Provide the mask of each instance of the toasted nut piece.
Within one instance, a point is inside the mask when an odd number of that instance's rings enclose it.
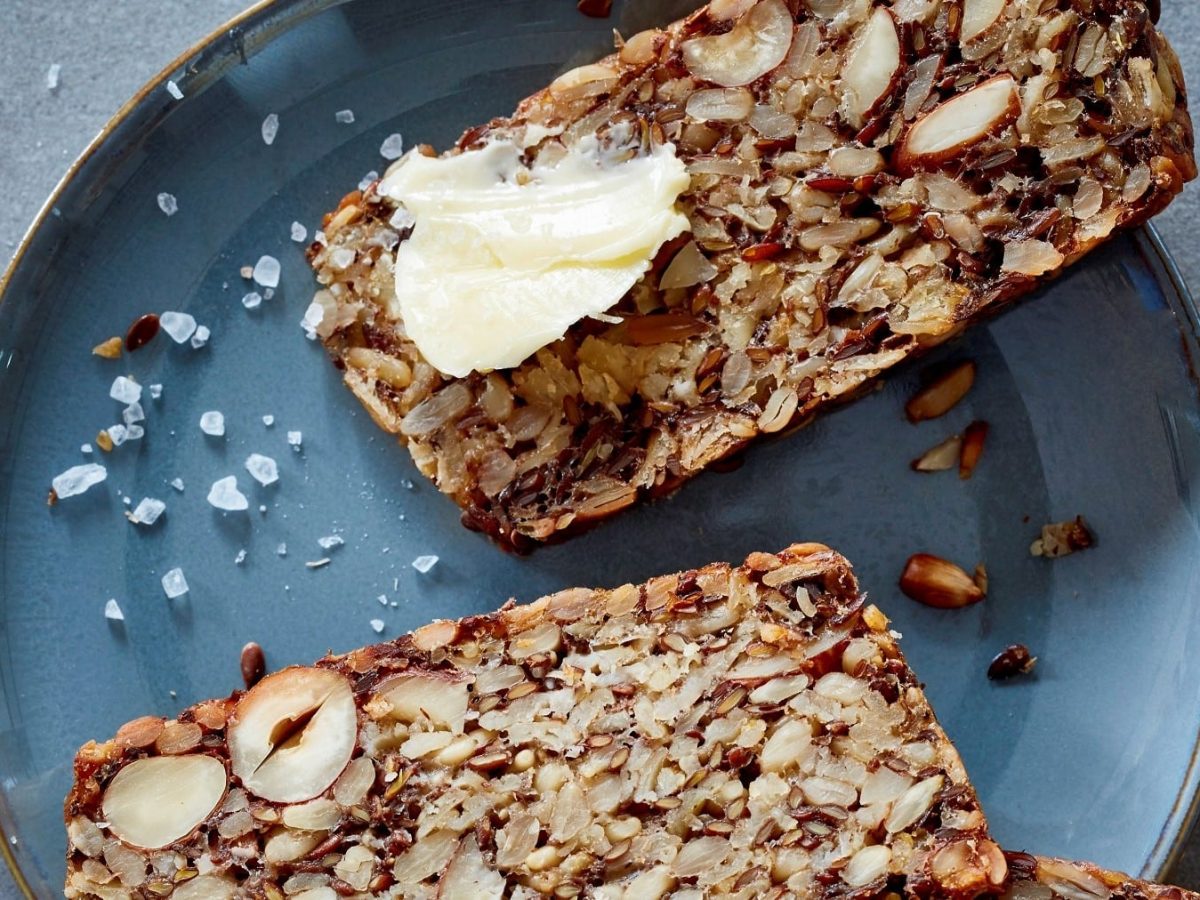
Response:
[[[1003,680],[1031,672],[1036,664],[1037,657],[1032,656],[1028,648],[1022,644],[1013,644],[1004,649],[992,660],[987,671],[988,678],[992,680]]]
[[[140,748],[152,745],[163,731],[165,723],[163,719],[153,716],[144,716],[126,723],[118,731],[115,737],[116,743],[123,746],[135,748]]]
[[[120,337],[114,336],[93,347],[92,354],[107,359],[118,359],[121,355],[122,342]]]
[[[965,571],[951,562],[929,554],[915,554],[909,558],[899,583],[901,590],[909,597],[925,605],[942,609],[958,609],[984,600],[984,593]]]
[[[103,794],[102,810],[112,832],[127,844],[147,850],[164,847],[188,835],[214,811],[224,796],[228,781],[224,764],[211,756],[193,755],[189,756],[149,757],[136,760],[119,771]]]
[[[902,174],[911,174],[919,168],[933,168],[959,156],[967,149],[1014,120],[1020,112],[1020,99],[1016,81],[1007,73],[987,80],[941,104],[915,122],[901,139],[896,149],[895,165]]]
[[[970,479],[982,455],[983,450],[989,427],[987,422],[981,421],[975,421],[968,426],[963,435],[959,465],[959,477],[963,480]]]
[[[922,456],[912,462],[911,466],[913,470],[921,472],[932,472],[945,471],[959,465],[963,439],[958,435],[954,435],[925,452]]]
[[[725,34],[693,38],[680,45],[684,63],[696,77],[727,87],[747,85],[778,66],[785,58],[791,46],[794,28],[792,16],[783,0],[761,0]]]
[[[348,763],[357,737],[357,714],[350,685],[344,676],[327,669],[291,667],[267,676],[239,700],[232,715],[228,732],[230,756],[233,772],[248,790],[267,800],[290,803],[311,799],[330,787]]]
[[[1032,543],[1030,550],[1032,556],[1044,556],[1048,558],[1058,558],[1094,546],[1095,539],[1082,516],[1077,516],[1074,520],[1048,524],[1043,526],[1041,536]]]
[[[990,892],[1003,885],[1007,879],[1008,869],[1004,854],[993,841],[972,839],[954,841],[941,849],[933,857],[930,864],[931,874],[948,896],[973,896]]]
[[[468,684],[464,681],[454,681],[447,678],[429,674],[404,674],[385,680],[376,688],[376,696],[387,702],[391,708],[390,715],[404,722],[429,722],[439,726],[445,726],[455,733],[463,732],[468,703]]]
[[[843,108],[847,118],[854,127],[861,128],[868,115],[894,87],[898,80],[901,68],[900,45],[894,17],[886,7],[877,7],[859,34],[843,67],[842,74]]]
[[[477,898],[481,900],[499,900],[505,892],[506,884],[504,877],[497,871],[489,866],[480,850],[474,834],[467,836],[460,844],[444,874],[439,887],[439,897],[450,898]]]
[[[969,360],[958,364],[936,378],[911,398],[906,405],[906,414],[909,420],[914,423],[940,417],[949,411],[969,392],[975,379],[976,367],[974,362]]]
[[[1004,10],[1007,0],[964,0],[959,39],[961,43],[966,43],[981,35],[991,27],[1000,17]]]

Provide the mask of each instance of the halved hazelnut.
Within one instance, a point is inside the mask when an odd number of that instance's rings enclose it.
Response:
[[[105,791],[101,808],[112,833],[129,845],[145,849],[162,848],[188,835],[212,813],[224,797],[228,780],[224,764],[210,756],[195,755],[191,756],[149,757],[136,760],[120,770]]]
[[[247,789],[266,800],[293,804],[316,797],[332,784],[347,765],[355,745],[357,733],[357,713],[350,685],[342,675],[327,669],[292,667],[267,676],[238,701],[230,721],[228,736],[232,769]]]
[[[376,688],[376,696],[390,704],[392,716],[404,722],[429,722],[446,727],[457,734],[463,732],[468,704],[468,684],[464,681],[455,681],[434,675],[417,674],[411,675],[406,674],[387,679]]]
[[[1016,118],[1020,112],[1020,100],[1016,82],[1010,74],[1002,74],[987,80],[941,104],[916,121],[900,141],[896,149],[895,164],[901,174],[912,174],[916,169],[936,167],[958,156],[969,147],[979,142]]]
[[[861,128],[870,112],[895,85],[900,71],[900,44],[893,15],[885,8],[881,7],[876,9],[861,31],[850,51],[844,66],[842,79],[843,107],[847,120],[857,128]]]
[[[997,21],[1004,10],[1007,0],[964,0],[960,32],[960,42],[967,43],[985,32]]]
[[[696,38],[683,42],[681,52],[685,65],[696,77],[727,87],[747,85],[774,69],[785,59],[793,39],[793,19],[784,0],[761,0],[726,33]]]

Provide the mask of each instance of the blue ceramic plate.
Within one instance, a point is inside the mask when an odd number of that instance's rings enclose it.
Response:
[[[77,165],[17,256],[0,303],[0,816],[20,873],[39,897],[60,890],[64,841],[60,812],[75,747],[142,713],[173,715],[188,703],[237,688],[239,647],[253,638],[275,667],[378,640],[369,622],[380,618],[387,639],[437,616],[463,616],[579,583],[609,585],[803,539],[827,541],[855,560],[863,583],[905,634],[904,646],[975,780],[998,837],[1007,844],[1152,873],[1164,866],[1190,816],[1200,715],[1200,439],[1200,405],[1188,360],[1196,357],[1196,314],[1152,233],[1117,240],[1036,299],[937,354],[978,360],[978,386],[946,419],[913,428],[900,412],[920,373],[909,368],[872,395],[792,437],[756,449],[738,472],[701,478],[679,495],[528,558],[508,557],[458,525],[458,511],[419,477],[401,449],[378,432],[298,325],[314,287],[299,245],[288,238],[294,219],[309,227],[369,170],[385,166],[378,147],[390,133],[444,147],[465,127],[501,113],[563,68],[603,53],[614,25],[627,34],[686,11],[646,0],[619,5],[612,21],[584,19],[568,0],[283,0],[257,8],[174,67],[132,103]],[[85,459],[78,448],[121,415],[107,388],[119,373],[165,385],[161,400],[147,400],[146,437],[106,455],[108,482],[48,509],[49,479]],[[921,550],[990,568],[989,600],[959,613],[925,609],[900,596],[894,585],[907,555]],[[138,353],[108,362],[89,351],[145,312],[186,310],[213,331],[203,350],[159,338]],[[993,428],[975,479],[910,473],[909,460],[977,417]],[[1098,548],[1054,563],[1030,557],[1028,547],[1040,524],[1084,514],[1098,532]],[[281,288],[255,312],[243,309],[240,268],[265,253],[283,261]],[[1025,641],[1041,658],[1034,678],[998,686],[984,678],[990,656],[1011,641]],[[210,483],[236,473],[252,504],[250,513],[220,514],[204,500]],[[124,519],[123,497],[165,499],[168,513],[154,527],[136,528]],[[242,461],[253,451],[279,460],[279,483],[252,489]],[[159,578],[181,566],[191,593],[168,602]],[[226,437],[206,437],[197,424],[205,410],[224,412]],[[281,122],[273,146],[264,145],[259,126],[270,112]],[[155,202],[160,191],[176,196],[179,212],[167,218]],[[103,618],[109,597],[125,610],[122,625]],[[424,576],[410,562],[424,553],[441,557]],[[346,543],[327,552],[317,539],[336,533]],[[303,432],[302,452],[288,448],[287,431]],[[164,88],[170,76],[187,96],[178,102]],[[354,110],[353,125],[334,121],[340,109]]]

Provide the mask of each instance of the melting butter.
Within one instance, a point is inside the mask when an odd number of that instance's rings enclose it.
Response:
[[[516,366],[543,347],[562,337],[574,322],[608,311],[646,273],[659,246],[689,229],[688,220],[674,205],[690,179],[670,143],[646,155],[616,161],[599,150],[593,139],[551,163],[523,167],[517,146],[503,141],[445,158],[412,154],[383,180],[379,191],[403,204],[416,221],[413,232],[396,250],[396,297],[390,308],[426,359],[450,377]]]

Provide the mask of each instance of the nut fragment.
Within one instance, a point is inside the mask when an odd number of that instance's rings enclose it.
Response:
[[[685,65],[696,77],[727,87],[747,85],[778,66],[786,57],[793,39],[793,19],[784,0],[761,0],[726,33],[696,38],[683,42],[680,48]]]
[[[220,761],[210,756],[194,755],[190,756],[148,757],[133,761],[118,772],[104,792],[102,810],[112,832],[127,844],[146,849],[155,849],[164,847],[188,835],[212,813],[224,796],[227,784],[226,769]]]
[[[868,115],[895,86],[900,72],[900,42],[892,12],[881,6],[876,9],[860,32],[842,69],[843,107],[847,118],[854,127],[861,127]]]
[[[995,843],[989,840],[966,839],[953,841],[937,852],[933,857],[930,864],[931,874],[948,896],[975,896],[993,891],[1005,883],[1008,876],[1008,867],[1003,852]]]
[[[380,684],[376,695],[389,705],[391,715],[404,722],[425,722],[447,727],[455,733],[462,733],[468,705],[468,686],[465,681],[456,681],[435,675],[415,674],[397,676]]]
[[[1002,74],[985,81],[945,102],[917,120],[900,141],[896,149],[895,164],[903,174],[912,174],[916,169],[936,167],[960,155],[967,149],[1014,120],[1020,112],[1020,100],[1016,82],[1011,75]]]
[[[1003,12],[1007,0],[963,0],[963,10],[960,28],[960,42],[967,43],[981,35],[997,22]]]
[[[956,365],[939,376],[923,388],[909,400],[906,406],[907,417],[914,423],[940,417],[946,413],[962,400],[972,387],[976,372],[976,364],[972,361],[965,361]]]
[[[92,354],[107,359],[118,359],[121,355],[121,338],[114,336],[96,345],[92,350]]]
[[[970,479],[982,455],[983,450],[989,427],[986,421],[975,421],[968,426],[963,435],[959,465],[959,477],[963,480]]]
[[[956,609],[975,604],[984,599],[985,594],[969,575],[960,567],[944,559],[928,554],[917,554],[910,557],[900,579],[899,586],[907,596],[925,605],[941,609]]]
[[[345,677],[328,669],[289,667],[266,677],[238,701],[230,721],[228,736],[232,770],[248,790],[265,799],[287,803],[312,799],[331,785],[348,763],[356,740],[357,716],[352,692]]]
[[[1095,538],[1081,515],[1073,520],[1043,525],[1040,537],[1033,542],[1030,548],[1030,554],[1037,557],[1058,558],[1094,546]]]
[[[911,466],[915,471],[924,472],[932,472],[945,471],[959,465],[961,450],[963,442],[960,436],[954,435],[925,452],[922,456],[912,462]]]
[[[1037,657],[1032,656],[1028,648],[1022,644],[1014,644],[1007,647],[994,657],[987,670],[988,678],[992,680],[1003,680],[1031,672],[1036,664]]]

